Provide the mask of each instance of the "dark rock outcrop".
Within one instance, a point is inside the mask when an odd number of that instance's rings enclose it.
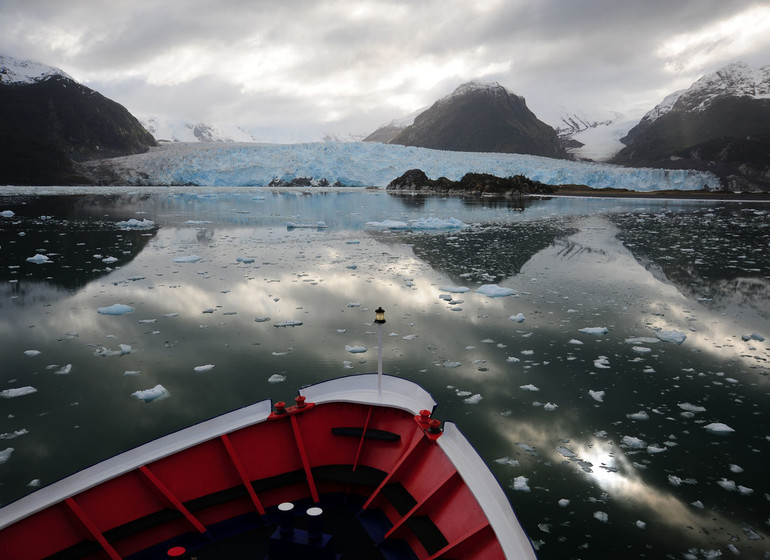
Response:
[[[452,94],[437,101],[430,108],[418,115],[412,125],[407,127],[395,136],[389,143],[453,151],[515,153],[536,155],[555,158],[566,158],[567,154],[554,129],[541,121],[529,110],[523,97],[512,94],[505,88],[496,83],[469,82],[458,87]]]
[[[459,194],[510,196],[520,196],[526,194],[550,194],[555,191],[554,187],[527,178],[521,175],[505,178],[483,173],[466,173],[458,182],[442,177],[432,181],[421,169],[411,169],[389,183],[386,190],[428,193],[430,192],[441,193],[453,192]]]

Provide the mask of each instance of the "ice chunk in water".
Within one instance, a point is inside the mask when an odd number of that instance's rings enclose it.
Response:
[[[48,256],[41,254],[38,253],[32,257],[27,258],[26,261],[29,262],[37,264],[47,264],[51,262],[52,262],[49,258]]]
[[[349,352],[354,354],[359,353],[364,353],[368,351],[367,347],[363,346],[350,345],[346,345],[345,350]]]
[[[534,385],[533,384],[530,384],[526,385],[520,386],[520,389],[527,391],[539,391],[540,389]]]
[[[633,420],[648,420],[649,418],[649,414],[645,411],[643,410],[635,413],[627,414],[626,417]]]
[[[528,481],[529,479],[524,476],[515,477],[513,483],[511,487],[515,490],[519,491],[528,492],[530,491],[530,487],[528,485]]]
[[[144,390],[139,390],[131,394],[134,398],[147,402],[147,403],[167,398],[170,394],[161,384],[159,384],[152,388]]]
[[[553,411],[557,409],[558,407],[558,405],[550,402],[547,402],[544,406],[544,410],[549,411]]]
[[[513,289],[499,286],[494,284],[486,284],[479,287],[476,292],[487,296],[492,298],[499,297],[504,297],[513,295],[516,293]]]
[[[114,316],[130,313],[134,311],[134,307],[123,304],[117,303],[110,306],[97,308],[97,313],[107,315],[116,315]]]
[[[481,395],[477,393],[463,400],[467,404],[477,404],[482,400],[482,396]]]
[[[15,214],[13,211],[7,210],[3,210],[5,211],[0,212],[0,216],[7,218],[10,218],[16,215]]]
[[[656,336],[661,340],[665,342],[669,342],[678,344],[682,344],[686,338],[686,334],[680,331],[674,330],[661,330],[656,333]]]
[[[144,230],[151,229],[155,227],[155,223],[152,221],[147,219],[139,220],[132,218],[128,220],[116,222],[116,226],[122,229],[128,230],[133,229],[140,230]]]
[[[719,422],[714,422],[716,423],[711,423],[703,427],[710,432],[715,433],[728,433],[736,431],[727,425]]]
[[[571,500],[563,498],[558,501],[559,506],[563,507],[567,507],[569,505],[570,501]]]
[[[605,391],[597,391],[589,390],[589,394],[592,398],[598,402],[603,402],[604,394],[605,396]]]
[[[642,439],[631,436],[626,435],[621,438],[621,444],[622,446],[634,449],[643,449],[648,445]]]
[[[14,448],[10,447],[0,451],[0,464],[5,464],[3,463],[7,462],[14,450]]]
[[[595,511],[593,515],[594,518],[604,523],[608,523],[608,515],[606,512],[600,511]]]
[[[525,321],[525,317],[521,312],[515,315],[512,315],[508,318],[512,321],[519,323],[521,323]]]
[[[279,374],[274,374],[269,377],[268,382],[269,383],[278,383],[282,382],[286,380],[286,376]]]
[[[13,398],[30,394],[37,392],[37,389],[31,386],[23,386],[25,387],[13,388],[0,391],[0,398]]]
[[[24,354],[29,357],[33,357],[39,355],[41,352],[38,350],[28,350],[24,351]]]
[[[207,364],[203,365],[194,367],[194,371],[199,373],[206,372],[211,370],[216,366],[213,364]]]
[[[605,334],[609,331],[607,327],[586,327],[579,329],[579,333],[580,332],[587,334],[596,335]]]
[[[172,262],[179,263],[195,263],[203,259],[202,257],[193,254],[193,255],[182,256],[174,258]]]
[[[291,320],[288,320],[280,322],[274,324],[273,326],[276,327],[291,327],[300,326],[303,324],[301,321]]]

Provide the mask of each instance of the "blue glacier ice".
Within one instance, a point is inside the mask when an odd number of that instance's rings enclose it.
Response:
[[[106,160],[128,184],[144,185],[255,186],[266,186],[273,180],[289,181],[301,177],[343,186],[363,187],[370,186],[383,187],[409,169],[420,168],[433,179],[443,176],[456,181],[469,172],[488,173],[503,177],[522,175],[547,184],[581,184],[596,188],[624,188],[641,191],[651,191],[671,189],[690,190],[719,187],[719,179],[711,173],[688,170],[670,170],[646,168],[629,168],[599,163],[562,160],[517,154],[454,152],[376,143],[350,142],[323,142],[299,144],[214,143],[180,143],[164,144],[146,153]]]

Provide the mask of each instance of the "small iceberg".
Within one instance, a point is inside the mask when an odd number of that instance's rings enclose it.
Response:
[[[268,380],[268,384],[269,383],[273,384],[282,382],[286,380],[286,376],[279,374],[272,374]]]
[[[712,433],[721,434],[734,432],[735,430],[727,425],[719,422],[714,422],[702,427]]]
[[[172,262],[179,263],[195,263],[203,259],[202,257],[193,254],[193,255],[182,256],[174,258]]]
[[[291,230],[297,228],[312,228],[323,229],[329,226],[323,221],[319,221],[315,224],[298,224],[291,222],[286,223],[287,230]]]
[[[0,212],[0,216],[6,218],[11,218],[15,216],[15,214],[13,211],[7,210],[3,210],[5,211]]]
[[[120,221],[115,224],[118,228],[126,230],[147,230],[151,229],[155,227],[155,223],[152,221],[147,219],[139,220],[132,218],[125,221]]]
[[[3,463],[7,462],[14,450],[14,448],[10,447],[4,450],[0,450],[0,465],[5,464]]]
[[[460,229],[466,227],[465,223],[455,218],[451,218],[444,220],[434,217],[428,217],[419,219],[412,222],[411,229],[428,230],[455,229]]]
[[[515,290],[510,288],[502,287],[492,284],[486,284],[479,287],[476,292],[491,298],[502,297],[510,296],[516,294]]]
[[[605,395],[605,391],[600,391],[588,390],[589,394],[595,401],[599,402],[603,402],[604,397]]]
[[[471,290],[467,287],[463,286],[451,286],[445,287],[447,286],[443,287],[440,287],[439,290],[443,292],[452,293],[465,293]]]
[[[518,491],[529,492],[530,488],[528,485],[528,481],[529,479],[524,476],[519,476],[514,478],[513,484],[511,486],[514,490]]]
[[[273,326],[276,327],[290,327],[301,326],[303,323],[300,321],[291,320],[288,320],[280,322],[274,324]]]
[[[366,222],[365,225],[376,228],[395,230],[409,229],[409,226],[406,222],[393,220],[383,220],[385,221],[378,222],[374,221]]]
[[[135,310],[132,306],[117,303],[113,305],[105,307],[101,307],[97,309],[97,313],[105,315],[111,315],[115,316],[124,314],[131,313]]]
[[[368,348],[364,346],[347,345],[346,344],[345,349],[347,352],[355,354],[359,353],[363,353],[367,352]]]
[[[37,264],[48,264],[52,262],[47,255],[39,254],[39,253],[31,257],[27,258],[26,261]]]
[[[509,319],[514,322],[519,323],[520,323],[524,322],[526,318],[525,317],[522,313],[517,313],[519,314],[509,316]]]
[[[477,393],[470,396],[464,399],[464,403],[473,405],[477,404],[481,401],[483,397],[481,395]]]
[[[159,384],[152,388],[144,390],[139,390],[131,394],[131,396],[139,400],[141,400],[147,403],[167,398],[171,394],[160,384]]]
[[[24,354],[29,357],[33,357],[41,354],[42,353],[38,350],[28,350],[24,351]]]
[[[37,389],[31,386],[23,386],[25,387],[13,388],[0,391],[0,398],[13,398],[30,394],[37,392]]]
[[[197,366],[193,368],[195,372],[196,372],[200,373],[205,372],[212,370],[215,366],[214,364],[207,364],[205,365]]]
[[[680,331],[674,330],[661,330],[656,333],[657,338],[665,342],[669,342],[678,344],[682,344],[686,338],[686,334]]]
[[[587,334],[596,335],[600,335],[605,334],[609,331],[607,327],[587,327],[579,329],[579,332]]]

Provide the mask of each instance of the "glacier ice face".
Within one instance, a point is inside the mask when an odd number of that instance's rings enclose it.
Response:
[[[503,177],[522,175],[545,184],[581,184],[596,188],[624,188],[641,191],[676,190],[695,190],[719,187],[719,179],[710,173],[687,170],[671,170],[644,168],[629,168],[606,164],[560,160],[521,154],[454,152],[405,146],[358,142],[326,142],[297,144],[215,143],[178,143],[161,145],[145,153],[99,161],[94,165],[109,165],[127,184],[144,185],[267,186],[273,179],[288,182],[296,178],[312,178],[311,184],[323,184],[323,179],[332,185],[359,187],[371,186],[384,187],[410,169],[420,168],[432,179],[443,176],[456,181],[468,172],[487,173]]]

